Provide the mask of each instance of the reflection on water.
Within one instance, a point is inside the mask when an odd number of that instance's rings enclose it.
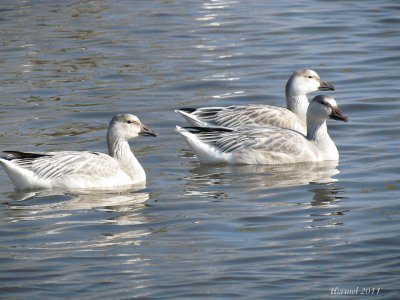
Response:
[[[146,215],[141,212],[149,198],[149,193],[140,191],[131,190],[119,192],[92,192],[76,194],[48,191],[13,194],[8,197],[13,200],[2,204],[8,208],[4,213],[5,223],[19,223],[20,231],[14,238],[13,243],[25,247],[25,242],[23,237],[33,231],[35,237],[29,243],[29,249],[57,250],[78,249],[89,251],[98,251],[102,248],[117,245],[141,245],[143,237],[151,233],[147,228],[142,226],[148,222]],[[60,238],[65,235],[66,239]]]
[[[328,184],[338,181],[333,177],[341,172],[337,169],[338,162],[329,162],[308,163],[284,165],[276,165],[272,166],[264,165],[223,166],[210,166],[202,165],[191,170],[189,175],[184,178],[187,182],[187,188],[192,190],[196,187],[225,184],[236,184],[244,187],[249,191],[258,191],[272,189],[307,185],[313,183]]]
[[[329,185],[323,184],[317,188],[312,188],[309,190],[313,195],[312,200],[308,209],[310,210],[310,219],[305,222],[310,222],[309,228],[326,227],[340,226],[344,224],[339,220],[348,210],[340,209],[340,200],[346,198],[342,195],[344,190],[333,185]]]
[[[308,213],[302,221],[308,228],[342,226],[342,222],[338,220],[346,211],[340,209],[340,202],[344,197],[344,192],[335,176],[340,173],[337,162],[318,162],[287,165],[264,166],[260,165],[230,166],[201,166],[191,169],[183,179],[185,183],[183,193],[184,198],[195,196],[223,201],[223,199],[243,199],[240,201],[250,201],[255,202],[259,205],[265,205],[286,211],[291,207],[296,210],[304,210]],[[297,192],[293,193],[290,187],[300,187],[303,186],[302,193]]]
[[[333,202],[338,201],[344,197],[339,195],[342,191],[341,189],[334,187],[336,186],[322,184],[321,187],[316,188],[312,188],[308,191],[314,193],[313,198],[311,202],[311,206],[318,206],[333,205]]]
[[[117,218],[110,219],[105,222],[116,224],[141,223],[140,219],[136,218],[135,211],[144,207],[145,203],[149,198],[148,192],[139,192],[135,190],[131,190],[120,192],[83,191],[78,194],[66,193],[59,191],[51,191],[46,190],[42,191],[23,193],[15,193],[8,196],[12,201],[6,203],[9,209],[8,217],[10,222],[17,222],[29,220],[35,220],[43,218],[59,218],[58,212],[62,211],[64,215],[72,215],[73,211],[88,210],[94,209],[100,211],[124,213]],[[129,216],[128,220],[125,216]]]

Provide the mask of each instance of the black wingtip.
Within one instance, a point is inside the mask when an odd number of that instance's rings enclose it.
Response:
[[[14,159],[33,159],[46,156],[50,156],[48,154],[36,153],[25,152],[15,151],[10,151],[6,150],[8,151],[1,151],[12,156],[7,158]]]
[[[182,127],[186,130],[192,133],[201,133],[220,132],[231,132],[234,130],[229,128],[223,127]]]
[[[188,113],[192,113],[198,109],[195,108],[180,108],[177,110],[183,111]]]

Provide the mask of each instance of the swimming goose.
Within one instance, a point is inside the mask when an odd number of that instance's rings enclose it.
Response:
[[[15,151],[3,151],[9,155],[0,159],[1,164],[18,190],[63,188],[68,189],[88,189],[107,188],[144,183],[147,177],[144,170],[130,149],[128,141],[140,135],[147,136],[157,136],[154,132],[143,125],[136,116],[129,114],[118,114],[113,117],[109,125],[107,133],[108,155],[103,153],[84,151],[66,151],[42,153],[30,153]]]
[[[268,125],[292,129],[300,132],[306,135],[306,114],[309,102],[306,94],[318,91],[335,90],[332,84],[322,81],[319,76],[315,71],[307,69],[302,69],[294,72],[289,79],[286,85],[285,90],[287,108],[268,105],[238,105],[226,107],[208,107],[195,109],[187,108],[183,108],[175,111],[184,117],[191,126],[207,127],[212,126],[222,126],[230,128],[237,128],[241,126],[254,125]]]
[[[270,126],[254,126],[231,129],[224,127],[189,127],[185,128],[177,127],[177,131],[184,136],[202,164],[216,164],[220,163],[231,164],[282,164],[303,162],[336,161],[340,158],[338,151],[327,131],[326,120],[329,118],[347,122],[347,117],[341,113],[334,98],[327,96],[316,96],[311,102],[307,111],[307,136],[294,130]]]

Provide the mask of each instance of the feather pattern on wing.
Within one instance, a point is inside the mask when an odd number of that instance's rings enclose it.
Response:
[[[217,148],[220,152],[233,155],[233,163],[246,164],[272,164],[285,162],[286,163],[291,163],[316,160],[318,150],[311,145],[305,136],[293,130],[289,129],[274,127],[263,127],[247,126],[231,131],[221,131],[216,128],[208,128],[208,131],[202,131],[184,128],[196,136],[197,139],[207,144],[212,145]]]
[[[48,153],[47,155],[35,158],[13,159],[12,161],[22,167],[35,173],[39,178],[46,179],[53,179],[71,175],[75,175],[92,177],[103,177],[114,176],[119,171],[119,165],[116,160],[105,154],[94,152],[63,151],[63,152]]]
[[[244,105],[242,106],[216,107],[204,108],[200,108],[191,113],[199,120],[205,122],[209,125],[223,126],[231,128],[236,128],[244,126],[253,126],[251,125],[263,126],[267,125],[293,129],[304,134],[306,133],[306,126],[305,121],[295,114],[287,109],[286,108],[266,105]]]

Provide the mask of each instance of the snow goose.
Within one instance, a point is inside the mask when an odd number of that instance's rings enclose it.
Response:
[[[253,126],[231,129],[224,127],[189,127],[185,128],[177,127],[177,131],[182,134],[202,164],[216,164],[220,163],[231,164],[282,164],[303,162],[334,161],[339,160],[339,153],[334,143],[327,132],[326,120],[330,118],[347,122],[347,117],[341,113],[334,98],[327,96],[316,96],[311,102],[307,111],[307,136],[294,130],[270,126]]]
[[[184,117],[191,126],[207,127],[212,126],[222,126],[230,128],[236,128],[241,126],[254,125],[268,125],[292,129],[300,132],[306,135],[306,114],[309,102],[306,94],[318,91],[334,90],[334,86],[327,82],[322,81],[319,76],[315,71],[308,69],[302,69],[294,72],[289,79],[286,85],[285,90],[287,108],[268,105],[238,105],[226,107],[208,107],[195,109],[187,108],[183,108],[175,111]]]
[[[136,116],[129,114],[118,114],[113,117],[109,125],[107,133],[107,140],[109,155],[97,152],[81,151],[66,151],[42,153],[28,153],[16,151],[3,151],[9,155],[0,159],[0,163],[18,190],[63,188],[68,189],[87,189],[112,188],[120,186],[133,185],[145,182],[146,178],[144,170],[130,149],[128,141],[140,135],[157,136],[154,132],[143,125]]]

